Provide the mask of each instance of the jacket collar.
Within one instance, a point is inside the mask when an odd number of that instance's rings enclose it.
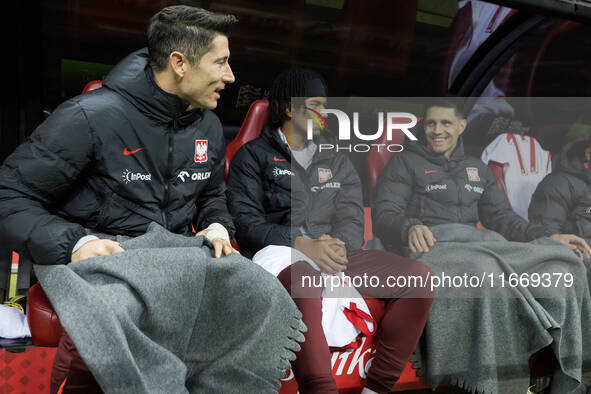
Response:
[[[589,139],[577,139],[567,144],[553,160],[554,170],[558,170],[563,171],[583,180],[588,184],[591,185],[591,168],[585,168],[584,163],[584,153],[587,146],[589,146]]]
[[[452,162],[456,163],[461,161],[465,159],[465,154],[464,150],[462,137],[459,137],[458,142],[456,146],[449,159],[442,153],[437,153],[432,150],[427,146],[419,142],[411,142],[405,145],[405,150],[407,149],[418,154],[426,159],[431,162],[438,165],[445,167],[447,163]]]
[[[148,55],[148,50],[144,48],[129,55],[114,67],[104,80],[104,86],[119,93],[140,111],[150,118],[161,124],[164,124],[175,130],[186,126],[198,120],[203,114],[203,110],[199,109],[187,110],[189,103],[178,96],[162,90],[155,82],[153,72],[149,64]]]
[[[276,149],[282,153],[291,160],[291,150],[281,137],[277,129],[267,125],[265,125],[260,135],[265,139]],[[329,159],[335,154],[334,152],[325,150],[320,152],[320,144],[325,144],[329,143],[335,145],[335,139],[329,131],[324,131],[319,136],[314,138],[314,141],[319,147],[314,155],[313,162]]]

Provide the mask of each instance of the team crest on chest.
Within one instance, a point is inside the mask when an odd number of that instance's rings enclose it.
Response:
[[[467,167],[466,169],[469,181],[478,182],[480,181],[480,178],[478,172],[478,168],[472,167]]]
[[[194,158],[195,162],[206,162],[207,160],[207,156],[208,140],[195,140],[195,154]]]
[[[318,168],[318,178],[320,183],[323,183],[327,181],[332,178],[332,173],[330,169]]]

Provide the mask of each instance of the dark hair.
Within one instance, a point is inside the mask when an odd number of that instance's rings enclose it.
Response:
[[[174,51],[182,52],[191,64],[197,64],[202,56],[211,49],[213,40],[217,34],[228,36],[234,23],[238,21],[235,16],[215,13],[199,8],[182,5],[177,5],[164,8],[151,18],[147,33],[150,64],[155,72],[163,71],[167,66],[170,54]]]
[[[270,114],[269,123],[271,127],[279,127],[285,119],[285,110],[291,106],[298,107],[304,106],[304,100],[306,97],[306,86],[307,82],[315,79],[319,79],[326,89],[326,84],[323,78],[317,73],[311,70],[297,67],[293,67],[282,71],[274,80],[271,87],[269,95],[269,104]],[[295,100],[292,104],[292,97]]]
[[[463,107],[463,102],[458,99],[448,98],[439,98],[430,100],[425,103],[424,112],[425,116],[429,108],[435,107],[453,108],[456,116],[462,119],[466,119],[465,113]]]

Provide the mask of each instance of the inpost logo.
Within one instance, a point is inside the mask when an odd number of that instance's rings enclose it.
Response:
[[[122,181],[126,184],[128,184],[135,181],[151,181],[151,174],[143,174],[139,172],[133,172],[128,169],[125,169],[122,174]]]
[[[313,134],[314,124],[318,125],[321,131],[328,129],[326,120],[324,116],[331,114],[336,116],[338,123],[338,144],[319,144],[319,151],[327,151],[369,152],[373,146],[379,152],[383,149],[392,152],[401,152],[403,149],[403,145],[391,143],[394,130],[400,130],[412,141],[419,140],[410,131],[417,123],[417,118],[414,114],[405,112],[378,112],[378,128],[376,132],[366,134],[361,132],[359,126],[359,112],[353,112],[353,133],[359,140],[368,141],[368,143],[352,144],[342,144],[339,142],[351,140],[351,122],[349,116],[343,111],[336,109],[324,109],[317,111],[307,108],[310,117],[307,121],[307,140],[313,140]],[[386,129],[386,143],[374,143],[382,137],[384,131],[384,124]],[[384,116],[386,116],[386,122],[384,122]]]

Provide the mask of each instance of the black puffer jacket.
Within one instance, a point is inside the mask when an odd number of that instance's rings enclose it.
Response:
[[[464,155],[463,145],[461,139],[449,160],[442,154],[438,154],[419,143],[410,143],[405,146],[405,150],[392,158],[382,172],[378,181],[376,197],[372,211],[374,231],[386,245],[399,248],[408,245],[408,231],[411,226],[421,224],[428,226],[447,223],[461,223],[474,225],[480,220],[485,227],[499,233],[509,240],[518,241],[529,241],[552,233],[545,230],[542,226],[529,224],[511,209],[488,167],[478,159]]]
[[[102,88],[66,101],[8,158],[0,169],[0,236],[3,244],[31,256],[36,264],[64,264],[70,261],[71,251],[77,240],[86,234],[83,226],[110,234],[140,235],[153,220],[175,233],[189,233],[192,221],[197,230],[219,221],[233,233],[233,225],[226,206],[224,176],[224,143],[220,121],[213,112],[199,110],[185,111],[189,104],[177,96],[165,92],[156,85],[147,61],[147,50],[141,50],[130,55],[114,68],[105,80]]]
[[[584,161],[584,150],[589,145],[589,141],[579,140],[566,145],[557,159],[552,173],[545,177],[540,183],[532,197],[528,213],[531,222],[542,224],[555,233],[571,233],[586,238],[591,238],[591,168],[585,168]]]
[[[259,250],[269,245],[293,246],[296,237],[301,235],[300,226],[312,237],[316,238],[325,233],[345,241],[348,254],[353,254],[362,248],[364,224],[361,183],[353,165],[345,155],[332,152],[316,152],[311,165],[305,170],[291,158],[289,147],[282,141],[277,130],[265,126],[259,138],[246,144],[240,149],[231,163],[228,181],[229,206],[237,227],[236,237],[239,244],[247,256],[252,256]]]

